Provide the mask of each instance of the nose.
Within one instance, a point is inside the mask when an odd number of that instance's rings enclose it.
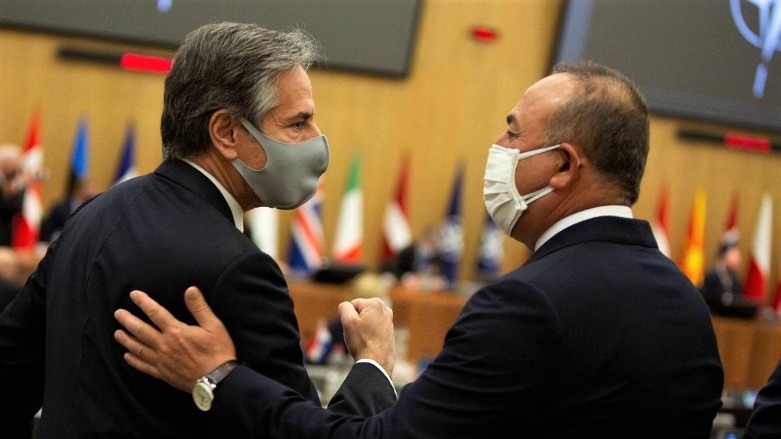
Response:
[[[494,142],[494,144],[501,146],[506,148],[509,147],[509,141],[508,134],[504,131]]]
[[[322,135],[322,133],[318,126],[315,122],[312,122],[312,125],[314,133],[315,133],[313,137]]]

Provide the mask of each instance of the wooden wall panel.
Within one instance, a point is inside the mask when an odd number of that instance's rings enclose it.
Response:
[[[363,162],[365,261],[376,267],[381,249],[381,228],[384,206],[392,194],[403,154],[411,156],[411,219],[414,236],[420,236],[428,225],[442,222],[457,164],[465,164],[465,254],[460,277],[470,280],[484,215],[482,200],[482,178],[487,149],[504,128],[504,116],[528,87],[548,71],[555,39],[561,1],[545,0],[426,0],[423,6],[410,77],[394,79],[326,70],[311,71],[319,124],[333,146],[332,163],[325,182],[324,224],[327,248],[331,247],[348,166],[352,153],[360,152]],[[22,142],[31,112],[41,111],[46,162],[52,177],[43,190],[47,206],[62,194],[77,119],[83,114],[89,118],[92,177],[101,189],[111,184],[127,120],[135,120],[138,132],[138,162],[141,172],[151,172],[160,161],[159,117],[161,109],[163,76],[129,72],[110,67],[57,60],[56,49],[61,45],[122,51],[133,50],[149,54],[171,56],[169,51],[51,35],[1,29],[0,38],[0,141]],[[728,150],[699,142],[677,139],[676,129],[695,125],[689,121],[656,116],[652,119],[651,150],[640,199],[633,211],[638,218],[654,217],[662,184],[670,187],[671,242],[674,258],[679,254],[685,237],[691,202],[697,187],[707,191],[706,261],[713,257],[726,220],[730,196],[736,191],[740,198],[739,224],[743,234],[741,247],[748,255],[762,192],[767,191],[781,204],[781,188],[775,181],[781,173],[781,157]],[[781,246],[781,209],[775,208],[771,285],[775,285]],[[505,238],[505,272],[525,260],[527,253],[523,246]],[[500,38],[488,44],[471,39],[469,30],[476,25],[494,27]],[[280,215],[280,255],[287,252],[290,212]],[[732,127],[696,124],[709,129],[724,130]]]

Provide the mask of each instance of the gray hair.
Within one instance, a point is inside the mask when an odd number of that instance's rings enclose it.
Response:
[[[264,114],[278,104],[276,81],[279,75],[299,67],[307,69],[314,63],[320,60],[319,46],[312,37],[300,30],[285,32],[264,29],[254,24],[216,23],[203,26],[188,34],[175,55],[173,65],[165,80],[163,110],[161,120],[161,131],[164,159],[185,158],[207,151],[211,144],[208,126],[212,113],[223,108],[235,116],[244,116],[258,127]]]
[[[546,131],[547,143],[577,142],[596,170],[622,191],[628,205],[634,204],[639,196],[639,191],[649,149],[649,117],[647,105],[644,97],[631,80],[613,69],[588,61],[558,63],[552,70],[552,74],[563,73],[571,75],[582,85],[578,92],[568,99],[549,118]]]

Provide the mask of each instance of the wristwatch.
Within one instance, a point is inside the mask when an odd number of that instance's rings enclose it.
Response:
[[[219,383],[234,369],[241,364],[235,360],[229,360],[198,380],[195,385],[192,391],[193,400],[198,408],[203,411],[210,411],[214,397],[213,392]]]

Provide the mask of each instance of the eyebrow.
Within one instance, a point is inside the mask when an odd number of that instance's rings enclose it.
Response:
[[[286,119],[289,120],[301,120],[305,121],[310,119],[314,116],[312,112],[300,112]]]

